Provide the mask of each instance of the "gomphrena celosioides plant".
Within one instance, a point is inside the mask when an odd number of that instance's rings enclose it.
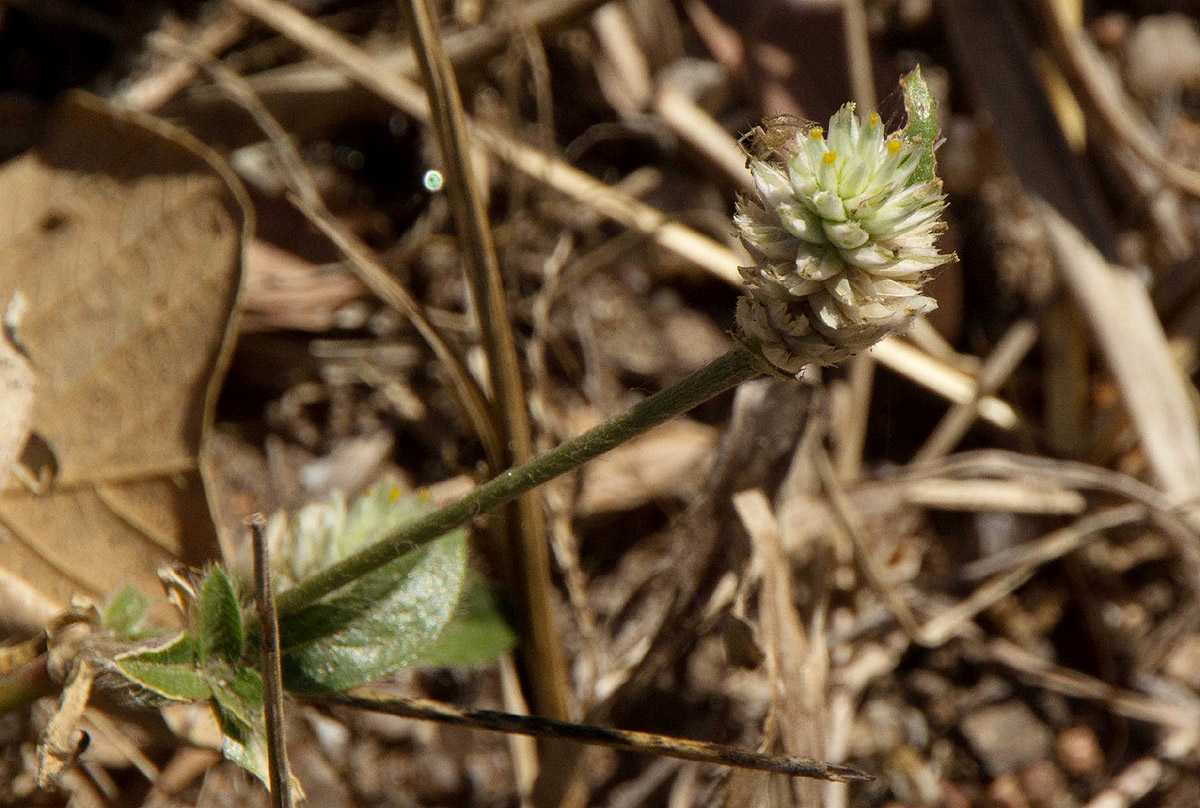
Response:
[[[905,331],[913,319],[932,310],[937,304],[920,292],[930,270],[953,258],[938,251],[937,239],[944,227],[940,216],[946,204],[941,182],[933,172],[932,150],[937,129],[924,84],[916,73],[904,81],[910,122],[905,129],[889,134],[875,111],[861,122],[851,102],[840,108],[827,126],[796,127],[796,133],[771,149],[751,156],[748,163],[760,195],[740,199],[735,220],[740,237],[755,262],[739,269],[747,285],[736,315],[747,345],[780,369],[795,374],[806,364],[834,364],[873,345],[885,336]]]

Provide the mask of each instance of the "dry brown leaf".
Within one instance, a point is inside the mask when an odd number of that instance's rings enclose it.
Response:
[[[34,476],[46,484],[35,494],[10,477],[0,497],[0,579],[28,588],[49,606],[63,607],[75,592],[101,599],[126,582],[136,583],[148,596],[157,593],[156,568],[179,559],[193,564],[218,555],[197,459],[226,355],[226,334],[238,295],[241,246],[247,221],[244,193],[220,158],[192,137],[149,116],[111,109],[99,100],[79,93],[63,103],[52,117],[40,147],[0,168],[0,301],[20,292],[29,301],[19,332],[36,377],[31,440],[23,457],[28,462],[42,448]],[[36,629],[10,617],[0,600],[0,622],[11,628]],[[37,614],[25,602],[22,615]]]
[[[5,317],[4,331],[0,335],[0,486],[10,477],[31,431],[35,379],[33,370],[18,344],[14,343],[10,331],[14,330],[25,303],[24,296],[17,296],[9,303],[9,312]]]

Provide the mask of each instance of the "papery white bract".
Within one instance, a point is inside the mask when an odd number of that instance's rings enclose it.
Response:
[[[914,173],[931,144],[896,133],[887,135],[877,113],[870,113],[865,123],[859,120],[853,104],[846,104],[831,118],[828,134],[818,125],[802,131],[776,151],[781,163],[753,157],[748,162],[760,196],[740,199],[735,220],[742,241],[756,263],[740,269],[747,291],[738,304],[737,318],[747,345],[780,369],[794,374],[807,364],[832,364],[868,347],[884,337],[905,330],[915,318],[935,308],[935,302],[920,292],[929,271],[953,257],[939,252],[935,240],[944,227],[940,217],[946,203],[938,178],[916,179]]]

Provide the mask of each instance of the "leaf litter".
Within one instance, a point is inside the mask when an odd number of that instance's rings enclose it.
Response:
[[[874,375],[830,374],[823,388],[755,387],[558,486],[550,502],[557,563],[575,583],[556,611],[575,670],[576,700],[591,721],[755,744],[763,741],[863,765],[878,776],[871,786],[833,787],[802,802],[780,781],[590,752],[583,785],[596,805],[914,804],[1044,806],[1192,804],[1196,786],[1194,525],[1170,495],[1188,496],[1194,462],[1195,200],[1177,190],[1198,139],[1192,79],[1183,72],[1146,82],[1135,59],[1120,68],[1159,130],[1139,163],[1108,132],[1129,140],[1120,108],[1107,105],[1087,163],[1102,165],[1116,188],[1066,181],[1074,205],[1104,210],[1085,231],[1106,255],[1097,261],[1053,219],[1056,256],[1012,212],[1034,176],[1056,178],[1076,157],[1044,157],[1053,137],[1024,114],[1043,94],[1037,81],[1008,96],[986,81],[1033,51],[978,4],[865,3],[877,72],[898,75],[908,57],[891,49],[899,37],[919,50],[944,116],[943,166],[962,266],[942,271],[935,324],[957,352],[927,333],[882,354]],[[547,445],[669,381],[729,331],[733,297],[721,277],[737,264],[727,222],[736,182],[704,161],[770,113],[819,118],[855,93],[840,36],[821,37],[821,18],[802,4],[754,2],[752,20],[721,2],[632,0],[588,18],[582,3],[527,3],[527,27],[512,29],[491,6],[445,8],[450,46],[482,138],[512,317],[530,348],[531,410]],[[260,223],[247,271],[276,279],[251,285],[254,333],[245,332],[219,412],[222,524],[282,501],[296,507],[340,488],[347,503],[369,486],[348,451],[363,435],[395,435],[384,467],[405,491],[474,471],[481,455],[436,363],[402,318],[350,282],[346,262],[281,199],[269,159],[245,175]],[[390,110],[346,79],[355,75],[257,29],[204,18],[162,26],[213,44],[250,81],[301,148],[331,209],[428,308],[438,327],[469,351],[475,344],[441,200],[418,185],[434,154],[416,113]],[[299,719],[290,753],[313,799],[329,805],[383,804],[398,792],[417,805],[483,805],[516,800],[518,765],[505,745],[451,730],[344,712]],[[155,443],[131,461],[149,427],[116,429],[155,409],[136,396],[106,428],[123,437],[73,450],[105,416],[70,408],[38,421],[46,383],[36,336],[40,314],[7,336],[29,347],[35,404],[29,428],[58,470],[27,456],[29,485],[48,484],[41,499],[10,478],[3,499],[30,503],[25,524],[49,524],[62,536],[114,535],[96,554],[154,589],[154,566],[196,548],[144,553],[148,516],[128,536],[94,516],[117,499],[61,500],[59,489],[140,492],[139,506],[172,501],[128,481],[196,468],[197,443]],[[180,62],[156,54],[143,63],[164,112],[243,167],[263,136]],[[399,673],[395,691],[501,707],[512,677],[460,668]],[[120,587],[45,565],[13,566],[3,554],[4,598],[27,592],[58,609],[78,590],[99,599]],[[1073,32],[1118,56],[1165,22],[1137,11],[1091,14]],[[378,9],[346,3],[347,17],[319,18],[358,36],[390,63],[413,56]],[[236,793],[236,779],[220,766],[168,783],[180,799],[214,804]],[[654,96],[691,59],[717,78],[684,85],[694,105],[666,105]],[[958,401],[956,442],[913,464],[944,410],[940,395]],[[170,402],[176,438],[193,424],[207,370]],[[171,270],[204,250],[183,239],[134,254]],[[991,361],[1009,327],[1032,322],[1033,346],[1015,360]],[[560,153],[607,184],[592,201],[562,179]],[[13,261],[0,274],[2,300],[36,287]],[[255,688],[221,694],[234,736]],[[69,272],[123,242],[119,235],[74,249]],[[149,369],[173,369],[181,353],[213,351],[213,330]],[[72,358],[99,342],[79,328],[60,335]],[[813,441],[829,443],[838,479],[819,474]],[[1076,306],[1044,288],[1057,260]],[[163,205],[105,220],[162,222]],[[55,227],[42,243],[3,253],[44,260]],[[646,217],[646,204],[687,221],[691,230]],[[1135,278],[1112,264],[1142,267],[1150,300]],[[98,388],[102,398],[138,388],[135,382]],[[22,426],[0,434],[26,450]],[[138,299],[117,277],[112,298]],[[518,152],[495,131],[543,151]],[[1053,90],[1049,102],[1065,110],[1071,95]],[[211,643],[233,653],[232,633]],[[201,651],[183,646],[188,671]],[[223,330],[228,307],[207,323]],[[100,793],[76,778],[75,794]],[[629,239],[603,217],[634,229]]]

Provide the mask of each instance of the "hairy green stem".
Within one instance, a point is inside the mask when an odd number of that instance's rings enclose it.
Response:
[[[642,401],[626,412],[526,463],[502,473],[461,499],[399,530],[281,593],[276,600],[281,614],[293,613],[413,549],[467,523],[474,517],[486,513],[598,456],[737,385],[764,373],[762,361],[739,346],[672,386]]]

